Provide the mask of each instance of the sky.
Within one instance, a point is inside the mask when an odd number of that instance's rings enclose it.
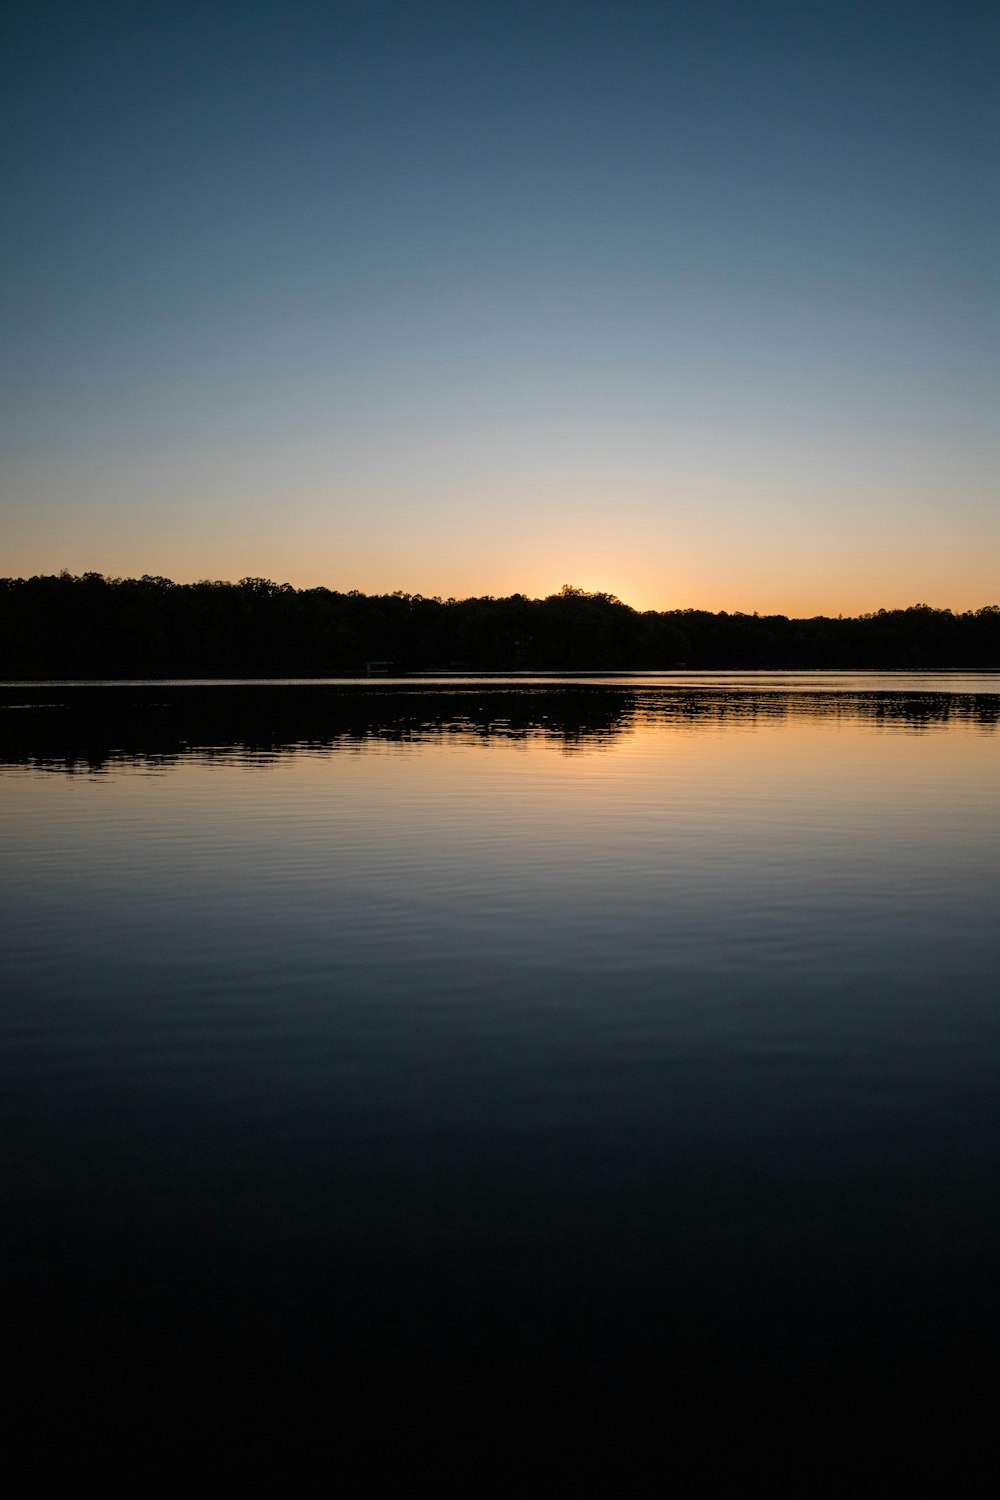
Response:
[[[0,574],[82,571],[192,579],[262,576],[303,586],[448,596],[554,593],[563,583],[614,593],[637,607],[845,614],[922,602],[960,610],[1000,601],[997,106],[1000,10],[976,3],[776,3],[742,0],[406,3],[11,1],[1,26],[2,410],[0,417]]]

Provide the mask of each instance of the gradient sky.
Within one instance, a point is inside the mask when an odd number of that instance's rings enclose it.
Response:
[[[964,610],[1000,600],[997,311],[999,11],[976,3],[585,3],[265,3],[33,2],[8,5],[3,32],[3,411],[0,435],[0,572],[159,573],[181,580],[257,574],[306,586],[451,595],[554,592],[564,582],[615,592],[635,606],[843,613],[922,602]]]

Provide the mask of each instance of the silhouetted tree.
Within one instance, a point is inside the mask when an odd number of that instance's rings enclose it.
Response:
[[[569,583],[543,600],[514,595],[443,600],[401,592],[371,596],[322,588],[300,590],[262,578],[180,584],[148,574],[136,579],[64,573],[0,581],[0,675],[9,679],[67,677],[333,676],[362,674],[369,659],[389,660],[404,670],[607,670],[691,668],[1000,668],[1000,605],[959,614],[922,604],[855,617],[798,619],[694,610],[638,612],[609,593],[588,592]]]

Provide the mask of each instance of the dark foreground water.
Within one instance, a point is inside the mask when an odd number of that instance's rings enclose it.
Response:
[[[977,1399],[995,1380],[1000,1229],[1000,699],[997,678],[770,677],[552,683],[33,686],[0,688],[2,1097],[8,1369],[38,1392],[169,1407],[174,1398],[348,1415],[422,1403],[438,1416],[516,1399],[540,1411],[594,1411],[615,1397],[663,1404],[849,1402],[873,1412]]]

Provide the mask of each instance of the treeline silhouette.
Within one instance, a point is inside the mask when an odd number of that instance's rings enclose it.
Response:
[[[261,578],[179,584],[163,577],[109,578],[96,573],[62,574],[0,580],[0,675],[7,678],[354,676],[378,661],[399,672],[457,671],[820,668],[1000,668],[1000,604],[958,614],[924,604],[852,617],[796,619],[784,616],[684,610],[637,611],[608,593],[590,593],[569,585],[541,600],[520,595],[445,600],[398,592],[386,596],[293,587]]]

